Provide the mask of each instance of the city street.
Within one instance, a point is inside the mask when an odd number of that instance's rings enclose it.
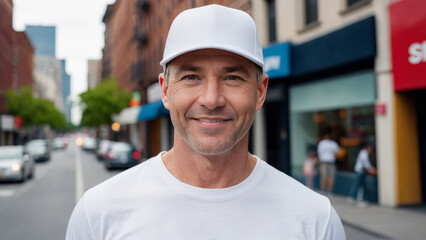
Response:
[[[0,183],[0,239],[15,240],[32,239],[37,240],[60,239],[64,239],[67,223],[77,199],[86,190],[100,182],[118,173],[120,171],[106,171],[102,164],[98,161],[93,153],[83,151],[72,142],[66,150],[56,150],[52,152],[51,161],[36,164],[35,177],[23,183]]]

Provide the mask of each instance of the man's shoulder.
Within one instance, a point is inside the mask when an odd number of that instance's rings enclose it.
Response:
[[[298,206],[302,204],[307,204],[304,206],[312,206],[320,209],[326,206],[330,206],[330,201],[324,196],[310,189],[294,178],[276,169],[268,164],[266,168],[265,180],[264,184],[269,186],[276,196],[274,197],[282,198],[286,201],[290,201],[295,203],[299,203]]]

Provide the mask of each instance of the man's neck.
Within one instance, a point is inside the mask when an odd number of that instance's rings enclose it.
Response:
[[[246,140],[242,140],[230,150],[223,154],[211,156],[209,155],[203,155],[194,151],[191,147],[184,143],[180,144],[175,141],[174,147],[168,152],[162,155],[163,162],[169,171],[177,178],[181,181],[193,186],[204,188],[226,188],[237,184],[245,180],[251,173],[256,165],[256,159],[248,153]]]

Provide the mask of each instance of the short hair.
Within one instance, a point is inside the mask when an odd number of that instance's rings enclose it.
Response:
[[[361,148],[372,147],[374,147],[374,144],[370,142],[366,141],[364,141],[360,143],[361,147]]]

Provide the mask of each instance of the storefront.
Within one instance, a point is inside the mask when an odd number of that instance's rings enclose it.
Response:
[[[303,181],[302,167],[309,150],[316,150],[317,144],[325,134],[329,134],[341,147],[336,165],[338,170],[333,191],[337,193],[347,195],[355,178],[353,171],[354,164],[363,142],[376,143],[375,128],[376,76],[374,72],[374,61],[376,54],[375,21],[373,17],[369,17],[358,22],[323,36],[301,44],[292,46],[291,53],[291,76],[288,94],[289,103],[291,168],[292,176]],[[368,176],[365,194],[366,199],[372,201],[378,201],[377,178]],[[375,153],[369,158],[375,166]]]
[[[396,201],[398,205],[411,204],[426,203],[426,91],[426,15],[423,7],[419,7],[425,3],[421,0],[406,0],[392,3],[389,8],[391,39],[392,58],[394,85],[394,100],[395,104],[394,111],[395,133],[395,161]]]
[[[290,175],[290,168],[288,128],[288,87],[286,79],[290,76],[290,51],[291,47],[290,43],[286,42],[269,46],[263,50],[264,60],[265,64],[264,71],[269,77],[269,83],[267,96],[262,110],[261,110],[264,117],[264,131],[266,134],[266,159],[270,165]]]
[[[161,99],[161,89],[159,83],[155,83],[148,87],[147,91],[148,97],[148,103],[143,105],[142,106],[138,116],[138,120],[139,124],[141,141],[145,150],[142,154],[147,158],[155,156],[162,151],[169,150],[173,144],[173,127],[170,119],[169,112],[164,106]]]

